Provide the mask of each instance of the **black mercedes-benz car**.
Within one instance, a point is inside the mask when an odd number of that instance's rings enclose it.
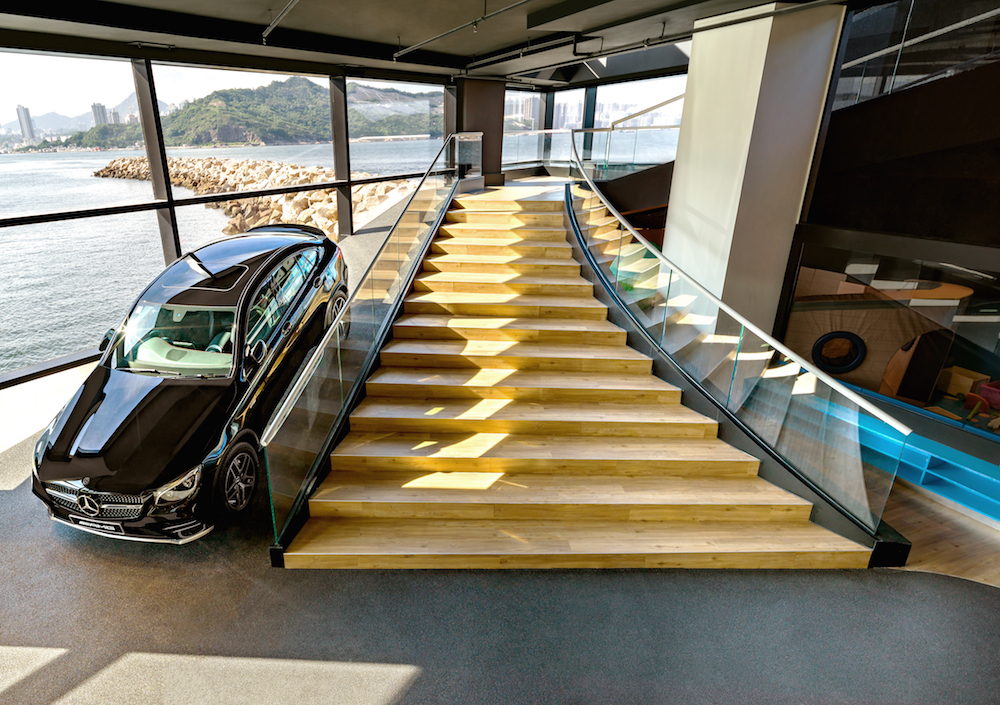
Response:
[[[258,437],[305,359],[347,301],[347,271],[341,250],[317,228],[278,225],[256,228],[248,233],[209,244],[174,261],[143,291],[119,327],[108,332],[101,344],[102,356],[98,366],[40,437],[34,452],[33,492],[44,502],[53,520],[88,532],[130,540],[181,544],[197,539],[246,510],[263,478]]]

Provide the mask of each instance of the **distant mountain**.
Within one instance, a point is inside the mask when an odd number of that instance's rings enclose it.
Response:
[[[66,133],[82,129],[87,129],[93,125],[91,113],[72,118],[54,112],[50,112],[39,116],[32,115],[32,120],[37,130],[48,130],[61,131]],[[19,121],[15,120],[1,126],[20,133]]]
[[[168,145],[251,144],[289,144],[319,142],[332,139],[329,92],[306,78],[294,77],[282,82],[276,81],[266,86],[252,89],[228,89],[216,91],[191,103],[162,119],[164,139]]]
[[[305,78],[294,77],[254,89],[229,89],[215,91],[161,118],[166,145],[291,144],[322,142],[332,140],[329,90]],[[428,134],[440,137],[443,127],[443,91],[412,94],[393,89],[373,88],[351,83],[348,92],[348,115],[351,137]],[[103,125],[75,133],[69,142],[84,147],[118,147],[130,145],[142,137],[138,125]],[[124,117],[135,109],[134,94],[114,108]],[[168,107],[160,101],[161,112]]]
[[[54,131],[64,134],[69,134],[90,129],[94,126],[93,114],[89,111],[75,117],[68,117],[55,112],[51,112],[38,116],[32,115],[32,120],[37,130],[45,130]],[[138,105],[135,91],[124,100],[111,109],[117,110],[122,120],[131,113],[138,113]],[[19,121],[15,120],[9,123],[5,123],[0,126],[20,133]],[[168,104],[161,100],[157,100],[161,114],[168,109]],[[108,112],[110,117],[110,108]]]

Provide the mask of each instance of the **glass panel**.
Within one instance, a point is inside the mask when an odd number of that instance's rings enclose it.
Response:
[[[219,193],[302,184],[334,181],[329,79],[325,77],[310,77],[221,69],[183,67],[156,63],[154,75],[174,196],[180,198],[209,193]]]
[[[319,190],[232,200],[216,203],[178,207],[176,211],[177,224],[182,253],[187,253],[220,238],[245,232],[254,227],[277,223],[301,224],[318,228],[334,239],[338,236],[336,189]]]
[[[996,14],[996,3],[988,0],[958,3],[929,2],[925,0],[900,0],[855,12],[849,31],[844,63],[837,87],[834,109],[857,103],[925,80],[946,77],[1000,59],[997,48],[1000,31],[1000,15]]]
[[[1000,429],[989,426],[1000,418],[1000,272],[945,263],[884,256],[809,245],[804,251],[785,337],[787,346],[841,381],[904,404],[946,424],[962,426],[1000,441]]]
[[[362,237],[351,237],[343,243],[346,260],[353,261],[350,280],[356,287],[339,326],[328,333],[317,367],[303,379],[304,385],[289,406],[287,418],[276,417],[273,439],[265,438],[268,471],[277,538],[285,524],[295,496],[312,491],[310,470],[325,447],[334,423],[352,389],[363,382],[361,374],[365,361],[374,351],[379,331],[386,323],[395,300],[404,292],[400,289],[414,267],[418,266],[417,257],[432,234],[432,226],[447,205],[456,177],[454,171],[445,174],[428,176],[415,194],[380,250]],[[446,149],[432,167],[434,171],[448,166],[450,149]],[[479,154],[478,148],[468,144],[466,154]],[[480,164],[469,164],[468,171],[481,171]],[[353,255],[346,250],[357,247]]]
[[[441,85],[397,82],[347,80],[348,121],[351,144],[350,153],[352,174],[361,179],[365,175],[422,174],[434,159],[442,144],[444,89]]]
[[[401,205],[412,193],[420,180],[415,178],[381,182],[356,186],[352,187],[353,222],[355,233],[362,229],[374,219],[382,214],[392,212],[393,208]]]
[[[0,98],[0,151],[9,151],[0,163],[0,217],[82,209],[153,200],[152,182],[113,177],[120,171],[105,172],[102,179],[95,174],[120,157],[145,159],[144,139],[137,112],[131,65],[128,60],[103,60],[21,53],[0,52],[0,72],[4,83]]]
[[[751,429],[808,479],[871,529],[877,527],[896,474],[905,438],[900,432],[868,412],[750,332],[745,330],[739,353],[729,408]]]
[[[0,372],[16,369],[88,348],[97,347],[107,330],[118,326],[140,293],[165,268],[156,214],[146,212],[12,227],[0,228],[0,246],[5,254],[0,259],[0,319],[4,333],[0,338]]]
[[[518,91],[506,90],[505,95],[504,118],[504,132],[512,132],[530,130],[537,130],[542,128],[541,103],[541,94],[527,91]]]
[[[597,262],[599,272],[608,280],[635,319],[665,353],[718,402],[728,408],[810,482],[871,529],[877,527],[897,471],[906,438],[890,424],[862,408],[844,392],[838,391],[773,348],[771,343],[746,330],[742,322],[729,314],[709,295],[657,257],[653,251],[614,220],[608,222],[605,209],[585,183],[574,186],[574,212],[585,243]]]

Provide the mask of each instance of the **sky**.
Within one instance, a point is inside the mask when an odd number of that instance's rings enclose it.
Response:
[[[123,60],[91,59],[67,55],[59,56],[13,52],[0,52],[0,124],[17,120],[16,105],[24,105],[34,118],[52,111],[70,117],[90,112],[92,103],[101,103],[110,108],[127,98],[134,90],[130,61]],[[194,68],[154,64],[154,80],[159,100],[170,103],[196,99],[221,88],[251,88],[286,79],[287,75],[228,70]],[[407,84],[363,81],[367,85],[391,86],[409,92],[427,91],[425,86]],[[323,86],[328,85],[328,78],[306,76]]]

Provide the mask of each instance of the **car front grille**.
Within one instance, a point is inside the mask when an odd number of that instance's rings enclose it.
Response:
[[[143,496],[114,493],[91,492],[86,490],[82,490],[68,485],[52,483],[42,483],[47,493],[56,504],[75,513],[97,519],[135,519],[141,516],[145,506],[146,500]],[[100,512],[94,516],[82,512],[76,498],[82,493],[90,495],[100,505]]]

